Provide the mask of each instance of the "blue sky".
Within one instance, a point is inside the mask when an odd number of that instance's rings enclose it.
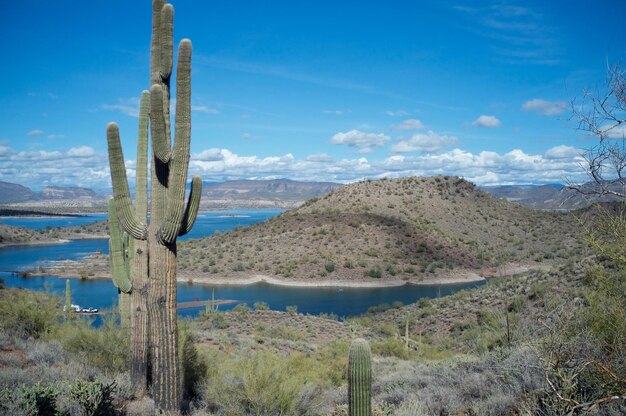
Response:
[[[527,1],[523,2],[459,1],[399,1],[207,2],[175,0],[175,39],[190,38],[194,46],[192,82],[192,158],[190,170],[208,180],[248,178],[282,178],[347,182],[367,178],[446,174],[462,176],[479,184],[550,183],[585,179],[580,167],[580,151],[595,144],[593,139],[576,130],[570,118],[570,100],[581,96],[584,87],[603,86],[607,64],[622,60],[626,48],[625,1]],[[76,185],[107,188],[110,184],[106,152],[105,127],[110,120],[119,122],[130,176],[134,171],[138,96],[148,85],[151,5],[148,1],[110,1],[103,3],[62,0],[57,2],[0,0],[0,52],[4,58],[0,73],[3,84],[0,101],[0,180],[40,188],[45,185]]]

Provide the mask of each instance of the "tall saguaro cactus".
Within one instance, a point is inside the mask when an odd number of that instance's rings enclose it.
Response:
[[[349,383],[348,388],[349,416],[371,416],[371,381],[372,377],[371,366],[371,353],[369,343],[363,339],[356,339],[351,343],[349,351],[348,378]]]
[[[135,245],[135,273],[138,273],[137,257],[147,258],[147,270],[142,271],[147,280],[146,292],[152,364],[152,390],[156,408],[161,411],[178,411],[181,400],[181,384],[178,361],[178,344],[176,302],[176,239],[190,230],[197,216],[202,185],[200,177],[193,177],[189,201],[185,204],[187,173],[190,155],[191,111],[191,42],[186,38],[179,43],[176,77],[176,102],[174,143],[172,148],[170,122],[170,81],[173,57],[173,7],[162,0],[153,0],[153,21],[151,51],[151,78],[149,122],[152,142],[151,175],[150,222],[146,222],[146,217],[137,213],[137,208],[143,201],[139,202],[139,190],[134,210],[129,192],[118,126],[111,122],[107,128],[107,136],[115,205],[122,229],[141,243]]]

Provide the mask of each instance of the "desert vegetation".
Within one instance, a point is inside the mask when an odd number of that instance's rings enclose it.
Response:
[[[191,414],[237,415],[348,415],[348,348],[352,338],[368,339],[372,353],[372,415],[484,414],[489,415],[539,414],[544,415],[575,414],[617,415],[624,411],[624,315],[625,311],[623,265],[609,253],[613,241],[597,242],[604,254],[535,271],[513,278],[496,278],[480,288],[410,305],[378,308],[360,317],[344,320],[268,310],[263,304],[236,308],[229,312],[209,311],[196,319],[183,321],[178,330],[181,346],[179,353],[185,411]],[[154,404],[150,399],[135,396],[129,379],[129,332],[109,318],[98,330],[82,319],[62,317],[62,300],[46,294],[3,288],[0,301],[2,363],[0,375],[4,412],[15,414],[38,414],[28,409],[52,409],[59,414],[144,414],[153,412]]]

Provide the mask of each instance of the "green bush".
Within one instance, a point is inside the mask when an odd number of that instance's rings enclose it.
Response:
[[[44,293],[18,289],[11,289],[3,292],[0,296],[0,328],[9,335],[24,338],[32,337],[37,338],[53,333],[59,328],[62,316],[62,301],[60,297]]]
[[[269,310],[269,306],[266,302],[260,301],[254,303],[253,307],[255,311],[265,311]]]
[[[214,351],[208,361],[215,363],[210,366],[203,399],[208,405],[210,411],[225,415],[268,415],[301,416],[315,414],[322,401],[320,397],[320,375],[316,361],[301,354],[292,354],[286,357],[267,352],[231,359],[223,354]]]
[[[79,360],[84,363],[98,368],[107,374],[111,375],[128,370],[130,339],[129,331],[117,325],[113,318],[106,318],[101,328],[94,328],[89,321],[82,319],[74,320],[71,325],[63,325],[59,332],[59,339],[66,350],[72,354]]]
[[[374,266],[366,272],[366,276],[374,278],[381,278],[382,276],[382,271],[379,266]]]
[[[383,356],[390,357],[397,357],[403,359],[408,359],[409,357],[408,351],[405,347],[405,341],[398,337],[389,337],[381,341],[373,341],[371,345],[372,353]]]
[[[85,415],[92,416],[108,416],[118,414],[113,405],[113,395],[115,391],[115,383],[107,384],[97,381],[92,382],[80,380],[70,387],[69,394],[70,398],[77,402],[83,409]]]

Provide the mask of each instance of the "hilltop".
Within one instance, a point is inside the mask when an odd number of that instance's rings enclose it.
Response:
[[[457,281],[460,276],[473,279],[538,267],[556,257],[567,258],[581,250],[578,240],[576,221],[571,215],[555,212],[540,212],[493,197],[466,181],[455,177],[414,177],[393,180],[365,181],[339,188],[324,197],[310,200],[300,207],[263,223],[198,240],[180,243],[180,274],[191,279],[203,277],[236,279],[256,275],[265,275],[290,280],[317,282],[321,281],[428,282]]]

